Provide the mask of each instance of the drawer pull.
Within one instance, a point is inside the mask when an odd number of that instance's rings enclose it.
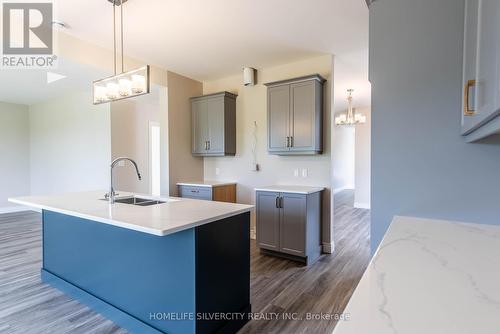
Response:
[[[464,115],[467,116],[472,116],[476,114],[475,111],[474,107],[470,108],[470,89],[476,85],[476,80],[468,80],[466,84],[465,83],[464,100]]]

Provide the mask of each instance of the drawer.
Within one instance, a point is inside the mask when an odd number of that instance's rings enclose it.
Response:
[[[187,198],[206,200],[212,200],[212,188],[202,187],[188,186],[184,186],[180,185],[182,186],[178,186],[179,194],[180,197]]]

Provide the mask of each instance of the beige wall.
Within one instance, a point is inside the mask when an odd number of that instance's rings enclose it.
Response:
[[[169,144],[169,171],[170,195],[177,196],[177,189],[176,184],[181,181],[203,180],[203,159],[198,157],[193,157],[191,153],[191,107],[189,98],[195,96],[202,95],[203,91],[202,83],[179,75],[172,72],[168,72],[168,110]]]
[[[111,150],[110,143],[110,118],[109,105],[93,106],[91,92],[79,92],[30,106],[30,132],[27,136],[30,140],[31,194],[36,195],[102,189],[106,189],[109,178],[108,168]]]
[[[258,69],[258,85],[251,87],[243,87],[241,75],[221,79],[216,81],[204,82],[203,93],[207,94],[222,91],[228,91],[238,94],[237,103],[237,153],[235,157],[204,158],[204,171],[205,179],[233,180],[238,182],[238,189],[237,198],[239,203],[255,204],[255,187],[276,184],[289,184],[323,186],[330,189],[330,104],[332,56],[323,56],[315,58],[265,69]],[[267,154],[267,90],[263,83],[307,75],[318,73],[328,80],[325,89],[324,144],[324,154],[316,156],[279,156]],[[323,242],[330,243],[330,190],[325,193],[323,204]],[[254,121],[257,123],[257,162],[262,170],[258,172],[251,171],[250,166],[253,159],[251,150],[253,138]],[[307,169],[309,174],[306,178],[294,176],[294,169]]]
[[[30,191],[29,152],[29,110],[27,106],[0,102],[0,152],[1,156],[0,167],[0,213],[8,207],[13,207],[14,205],[7,202],[7,198],[12,197],[29,195]]]
[[[161,193],[168,195],[168,144],[167,107],[167,88],[158,86],[153,86],[151,94],[115,102],[111,104],[111,137],[112,159],[120,157],[129,157],[136,161],[142,176],[142,180],[138,180],[134,167],[128,162],[116,166],[114,173],[114,188],[118,190],[147,194],[151,193],[150,180],[149,133],[150,122],[156,122],[160,124],[161,138]]]
[[[55,31],[55,54],[67,58],[79,63],[108,71],[111,75],[113,71],[113,54],[112,50],[103,48],[60,31]],[[157,85],[166,87],[168,83],[167,80],[167,71],[157,66],[151,65],[151,82]],[[126,56],[125,57],[125,71],[131,70],[146,65],[147,63],[143,61]]]
[[[370,209],[371,173],[371,108],[360,108],[355,111],[366,116],[367,120],[365,124],[356,125],[355,134],[355,198],[354,207]]]

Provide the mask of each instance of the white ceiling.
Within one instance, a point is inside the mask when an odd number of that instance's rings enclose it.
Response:
[[[346,109],[346,90],[354,87],[355,107],[370,105],[370,86],[368,80],[368,10],[364,0],[156,0],[129,0],[125,5],[125,52],[131,56],[201,81],[212,80],[239,73],[242,66],[268,67],[324,54],[334,54],[336,58],[335,111]],[[59,66],[55,72],[69,77],[51,84],[47,84],[45,70],[0,70],[0,100],[14,103],[33,104],[72,90],[90,89],[90,83],[97,78],[108,75],[89,67],[60,58]],[[112,7],[108,0],[55,0],[55,18],[64,21],[69,27],[65,32],[104,47],[112,49]]]
[[[334,54],[338,56],[368,50],[368,10],[365,0],[130,0],[124,5],[125,17],[125,53],[134,57],[201,81],[216,79],[238,73],[242,66],[267,67],[323,54]],[[106,0],[58,0],[56,4],[56,18],[68,24],[70,28],[65,32],[107,48],[112,48],[112,5]]]
[[[49,71],[66,77],[62,79],[51,83],[47,83],[47,70],[36,69],[34,70],[15,70],[11,69],[5,70],[0,70],[0,101],[5,102],[28,105],[34,104],[54,98],[76,91],[91,91],[93,80],[110,75],[99,70],[59,57],[57,68]]]

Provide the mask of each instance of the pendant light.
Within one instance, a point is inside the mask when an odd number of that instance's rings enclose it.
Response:
[[[150,93],[150,66],[147,65],[131,71],[125,72],[124,62],[123,31],[123,4],[128,0],[106,0],[113,4],[113,51],[114,75],[103,79],[99,80],[93,82],[93,102],[95,105],[138,96]],[[117,62],[118,58],[117,51],[117,35],[116,12],[118,6],[120,10],[120,21],[121,25],[120,29],[121,39],[121,73],[117,72]]]
[[[358,124],[362,124],[366,123],[366,116],[356,113],[352,105],[352,101],[353,99],[352,94],[354,90],[352,89],[348,89],[349,96],[348,97],[348,109],[347,113],[342,113],[336,117],[335,118],[335,124],[337,125],[352,126]]]

